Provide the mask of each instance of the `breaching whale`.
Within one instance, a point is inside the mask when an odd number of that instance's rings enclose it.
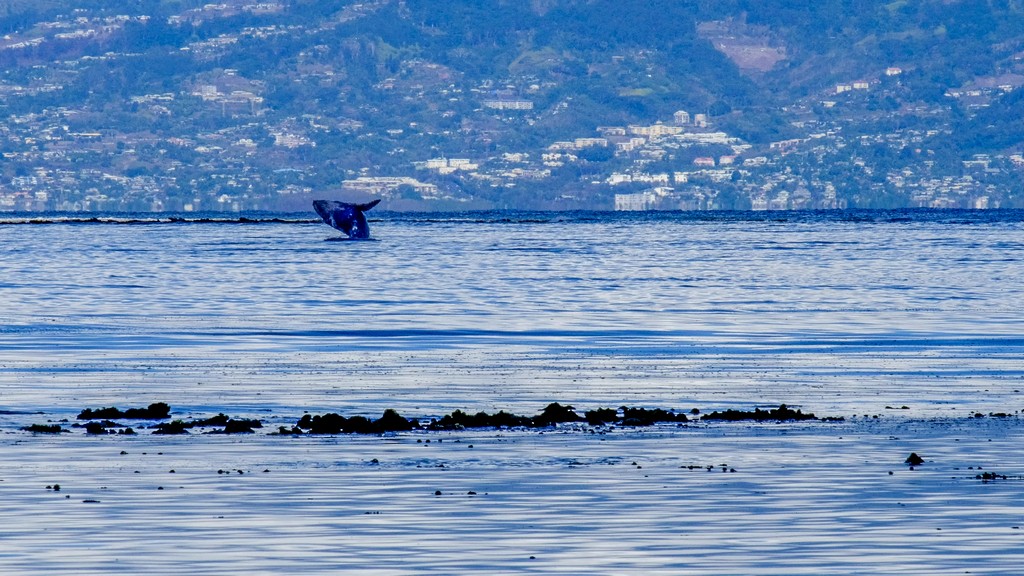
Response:
[[[362,204],[354,204],[336,201],[324,200],[314,200],[313,205],[314,209],[325,223],[343,232],[351,239],[368,239],[370,235],[369,228],[364,212],[369,210],[378,204],[381,200],[377,199],[371,202]]]

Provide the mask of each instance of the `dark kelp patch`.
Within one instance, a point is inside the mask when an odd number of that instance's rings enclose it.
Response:
[[[359,416],[348,418],[335,413],[320,415],[305,414],[292,428],[279,427],[279,434],[300,434],[304,432],[315,434],[369,433],[374,434],[420,429],[439,431],[491,428],[549,428],[560,424],[585,422],[593,426],[604,425],[643,426],[663,422],[688,422],[686,415],[665,410],[623,407],[619,409],[604,408],[585,412],[584,416],[576,412],[574,407],[554,402],[545,407],[543,411],[533,416],[517,415],[503,410],[492,414],[482,411],[472,414],[458,410],[422,425],[418,419],[406,419],[390,408],[379,420],[372,420]]]
[[[743,411],[732,409],[705,414],[701,420],[744,421],[796,421],[819,420],[814,414],[804,413],[799,409],[793,410],[782,403],[778,408],[767,410],[756,408],[752,411]],[[831,418],[828,420],[843,420],[839,418]]]
[[[649,426],[657,423],[676,422],[681,423],[688,422],[688,417],[682,413],[676,413],[658,408],[654,409],[636,408],[631,408],[623,407],[622,410],[623,415],[619,423],[624,426]]]
[[[262,422],[257,419],[229,419],[224,424],[222,429],[209,432],[215,434],[240,434],[238,433],[248,434],[255,433],[255,429],[262,428]]]
[[[83,424],[77,422],[71,425],[74,428],[84,428],[87,434],[92,435],[120,434],[129,435],[135,434],[134,429],[112,420],[106,419],[101,420],[92,420]]]
[[[33,424],[21,428],[21,430],[34,433],[57,434],[64,432],[68,432],[68,430],[64,429],[58,424],[47,425],[41,424]]]
[[[170,407],[166,403],[160,402],[151,404],[145,408],[130,408],[123,411],[115,407],[92,409],[87,408],[81,411],[77,418],[79,420],[98,420],[127,419],[149,419],[153,420],[166,419],[170,417]]]
[[[304,415],[291,430],[280,426],[279,434],[298,434],[306,431],[311,434],[339,434],[344,433],[367,434],[377,434],[389,432],[406,431],[421,427],[417,420],[407,420],[396,411],[392,409],[386,409],[380,419],[372,420],[362,416],[345,417],[336,413],[329,413],[322,415]]]
[[[170,422],[158,424],[150,427],[154,429],[153,434],[162,435],[173,435],[188,434],[189,425],[182,420],[178,419]]]
[[[1024,476],[1011,476],[994,472],[990,472],[986,471],[975,475],[973,478],[980,481],[985,484],[1000,481],[1015,480],[1017,481],[1024,480]]]
[[[204,419],[195,419],[188,421],[178,419],[170,422],[157,424],[152,426],[154,430],[153,434],[166,435],[173,435],[188,434],[190,430],[197,428],[221,428],[206,433],[213,434],[223,434],[254,433],[256,428],[263,428],[262,422],[258,419],[235,419],[221,413],[213,417]]]
[[[328,434],[382,434],[415,430],[428,431],[444,431],[493,428],[497,429],[510,428],[534,429],[556,427],[563,424],[581,424],[592,427],[644,427],[659,424],[685,424],[697,419],[707,421],[793,421],[820,420],[813,414],[791,409],[784,404],[768,410],[756,408],[752,411],[728,410],[701,415],[700,410],[692,409],[688,414],[669,409],[622,406],[618,408],[597,408],[580,413],[571,405],[552,402],[534,416],[519,415],[502,410],[495,413],[455,411],[442,417],[424,421],[406,418],[393,409],[386,409],[379,418],[374,419],[359,415],[347,417],[337,413],[305,414],[292,426],[279,426],[275,435]],[[115,407],[82,410],[77,419],[90,421],[71,425],[85,430],[89,434],[135,434],[134,430],[116,422],[114,418],[163,420],[170,418],[170,406],[159,401],[145,408],[119,409]],[[233,418],[221,413],[211,417],[188,420],[179,419],[151,424],[152,434],[168,435],[187,434],[195,428],[211,429],[205,434],[226,434],[253,433],[264,425],[259,419]],[[819,421],[843,421],[843,417],[826,417]]]

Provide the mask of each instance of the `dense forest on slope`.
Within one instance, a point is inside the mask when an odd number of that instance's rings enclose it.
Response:
[[[147,23],[133,23],[107,37],[48,43],[29,51],[0,53],[6,67],[45,64],[61,58],[121,51],[139,55],[107,64],[124,74],[102,74],[115,84],[107,95],[164,88],[210,68],[238,68],[243,74],[270,82],[293,77],[305,62],[334,65],[345,72],[346,86],[355,97],[375,98],[372,87],[383,78],[400,72],[403,61],[420,60],[449,68],[470,85],[519,76],[558,83],[557,94],[579,94],[595,112],[644,119],[663,117],[679,107],[722,111],[787,102],[835,82],[873,73],[883,64],[919,69],[932,84],[921,96],[937,98],[948,88],[1016,68],[1014,58],[1024,47],[1024,8],[1015,1],[924,1],[830,0],[814,2],[787,0],[752,1],[646,0],[433,2],[414,0],[360,4],[355,10],[352,2],[293,0],[284,11],[262,14],[241,11],[217,17],[173,18],[201,8],[208,3],[188,0],[144,0],[127,4],[102,0],[74,2],[10,0],[0,12],[0,32],[28,31],[33,24],[81,14],[150,15]],[[772,70],[754,75],[744,73],[697,30],[700,22],[733,21],[768,45],[781,47],[786,55]],[[266,26],[295,27],[295,33],[240,40],[206,62],[175,52],[183,46]],[[276,105],[300,107],[317,93],[301,85],[282,91]]]

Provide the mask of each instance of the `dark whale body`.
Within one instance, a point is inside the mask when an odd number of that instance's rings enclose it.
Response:
[[[325,223],[341,231],[351,239],[368,239],[370,236],[369,227],[364,213],[380,203],[380,198],[371,202],[363,204],[354,204],[336,201],[324,200],[314,200],[313,205],[314,209]]]

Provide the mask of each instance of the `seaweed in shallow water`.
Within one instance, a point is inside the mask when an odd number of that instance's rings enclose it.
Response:
[[[123,411],[115,407],[92,409],[87,408],[81,411],[77,418],[80,420],[89,420],[132,419],[153,419],[153,420],[170,418],[170,407],[166,403],[160,402],[150,404],[147,408],[130,408]]]
[[[40,433],[55,434],[64,432],[68,432],[57,424],[49,425],[33,424],[21,428],[21,430],[36,433]]]
[[[762,410],[756,407],[754,411],[743,411],[731,409],[719,412],[713,412],[702,417],[703,420],[746,421],[744,420],[759,421],[794,421],[817,420],[816,415],[809,413],[802,413],[799,409],[793,410],[782,403],[778,408],[767,410]]]

